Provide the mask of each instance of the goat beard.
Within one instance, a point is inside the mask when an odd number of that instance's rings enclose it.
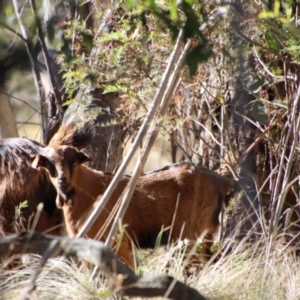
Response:
[[[58,191],[58,195],[56,199],[56,204],[57,208],[62,209],[63,205],[66,204],[70,207],[72,207],[74,204],[74,199],[73,201],[70,197],[73,195],[74,195],[75,192],[72,188],[67,194],[59,192]]]
[[[56,204],[57,208],[62,209],[63,206],[65,202],[63,195],[59,194],[58,193],[56,200]]]

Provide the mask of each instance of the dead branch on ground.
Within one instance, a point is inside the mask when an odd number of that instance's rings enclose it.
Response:
[[[205,297],[201,295],[194,289],[178,281],[172,277],[167,275],[148,275],[138,276],[130,269],[123,264],[112,252],[109,248],[105,246],[102,242],[80,238],[76,239],[72,239],[67,237],[60,237],[27,231],[6,236],[0,238],[0,257],[16,254],[35,253],[43,255],[51,247],[50,256],[56,256],[77,257],[83,260],[98,266],[106,275],[110,280],[114,291],[127,296],[152,297],[161,296],[176,300],[205,300]]]

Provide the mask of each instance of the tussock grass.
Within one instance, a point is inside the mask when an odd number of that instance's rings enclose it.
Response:
[[[190,284],[196,288],[204,291],[204,293],[212,299],[224,300],[227,299],[285,299],[300,299],[300,292],[299,288],[300,280],[299,261],[292,252],[282,252],[283,247],[279,243],[268,253],[263,245],[250,247],[246,250],[242,248],[237,250],[231,255],[223,257],[220,261],[213,265],[208,266],[201,272],[200,276],[190,279]]]
[[[112,293],[108,288],[105,279],[97,278],[93,281],[89,280],[91,275],[92,269],[83,265],[81,266],[73,261],[67,260],[63,260],[59,258],[49,260],[38,277],[36,283],[36,289],[32,294],[30,299],[99,299],[112,299]],[[26,289],[27,284],[34,269],[39,263],[40,257],[36,255],[30,255],[27,261],[26,266],[18,267],[8,270],[0,270],[0,287],[2,299],[18,299]]]
[[[299,258],[289,249],[279,242],[274,243],[270,248],[266,242],[261,241],[251,245],[241,242],[228,255],[220,254],[220,258],[216,263],[207,263],[200,272],[187,278],[184,274],[183,262],[184,258],[182,251],[178,251],[178,245],[173,246],[166,250],[159,249],[149,256],[136,254],[139,258],[139,265],[137,272],[146,274],[153,273],[166,273],[195,288],[211,300],[245,299],[278,300],[300,300],[300,267]],[[29,299],[118,299],[109,288],[103,276],[99,276],[92,281],[90,279],[93,270],[93,266],[81,265],[73,261],[57,258],[49,260],[36,281],[36,289]],[[18,299],[24,291],[33,270],[39,262],[39,256],[30,255],[25,265],[19,266],[9,270],[0,269],[0,281],[1,299]],[[4,262],[0,265],[3,269]]]

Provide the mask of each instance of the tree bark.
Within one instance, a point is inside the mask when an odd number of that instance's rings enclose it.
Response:
[[[259,200],[257,187],[254,180],[257,171],[256,166],[256,154],[255,150],[247,151],[250,146],[254,143],[255,138],[256,128],[247,120],[252,118],[249,112],[252,102],[255,98],[246,87],[247,78],[254,69],[252,56],[247,54],[248,44],[240,37],[239,32],[241,32],[251,24],[251,20],[245,18],[246,11],[242,5],[237,1],[238,6],[233,9],[231,24],[233,29],[231,40],[236,48],[239,49],[236,55],[236,62],[235,75],[228,83],[229,97],[226,103],[228,105],[229,119],[228,129],[229,133],[226,140],[226,146],[229,152],[233,151],[238,161],[234,162],[236,171],[239,178],[239,185],[242,192],[240,199],[236,199],[238,202],[228,222],[225,235],[239,240],[250,234],[254,237],[256,233],[261,233],[261,227],[259,227]]]
[[[4,138],[17,137],[18,137],[18,132],[15,118],[11,103],[8,95],[7,94],[5,87],[1,86],[3,87],[0,87],[0,137]]]

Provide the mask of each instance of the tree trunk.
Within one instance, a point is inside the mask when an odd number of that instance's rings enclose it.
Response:
[[[14,114],[10,100],[6,90],[4,86],[3,86],[1,87],[0,88],[0,137],[4,138],[17,137],[18,137],[18,132],[16,124],[16,122]]]

